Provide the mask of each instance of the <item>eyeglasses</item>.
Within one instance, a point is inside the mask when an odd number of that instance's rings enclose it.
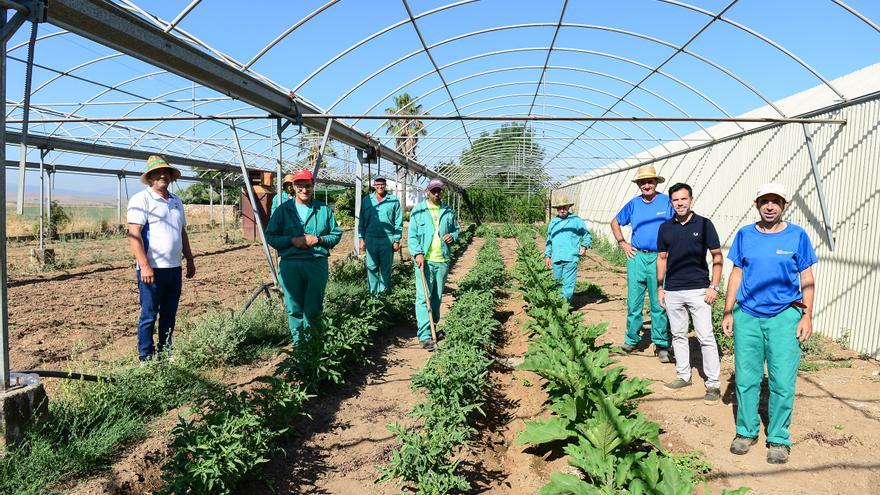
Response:
[[[294,183],[293,186],[296,189],[301,189],[305,190],[312,189],[313,185],[309,183],[305,184],[298,184]]]
[[[440,194],[442,193],[442,189],[440,188],[435,188],[428,191],[431,192],[433,194]]]

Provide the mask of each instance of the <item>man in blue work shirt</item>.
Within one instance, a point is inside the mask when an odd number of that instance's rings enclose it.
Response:
[[[554,202],[553,208],[557,209],[557,216],[552,219],[548,226],[546,239],[545,262],[548,268],[553,270],[553,278],[562,284],[562,297],[570,303],[575,289],[579,258],[591,244],[592,239],[582,219],[570,212],[570,208],[574,203],[565,196],[558,196]]]
[[[359,228],[358,232],[360,251],[366,253],[366,264],[370,294],[377,294],[390,289],[391,283],[391,272],[394,252],[399,251],[403,225],[403,215],[400,203],[395,195],[386,193],[386,179],[381,176],[376,176],[373,181],[374,193],[368,196],[363,202],[361,207]]]
[[[627,327],[624,344],[620,347],[626,352],[633,352],[640,340],[639,332],[643,323],[644,294],[647,290],[650,303],[651,321],[651,339],[655,346],[655,353],[661,362],[667,363],[671,361],[668,350],[670,343],[667,316],[658,299],[656,263],[657,259],[657,238],[660,225],[674,216],[674,211],[667,195],[657,192],[657,185],[665,181],[664,177],[658,175],[651,164],[639,167],[636,177],[633,181],[639,188],[641,194],[628,202],[620,211],[611,222],[611,229],[618,244],[628,257],[627,266]],[[620,227],[632,224],[631,243],[625,241]]]

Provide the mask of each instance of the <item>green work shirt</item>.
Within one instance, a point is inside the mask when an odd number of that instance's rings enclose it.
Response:
[[[440,215],[441,214],[440,205],[433,205],[429,203],[426,205],[427,209],[431,216],[433,222],[434,230],[430,246],[426,254],[426,258],[428,261],[439,262],[447,262],[448,260],[443,254],[442,247],[444,243],[438,236]]]
[[[445,203],[440,204],[440,213],[436,228],[431,214],[428,209],[427,201],[422,201],[415,206],[411,213],[408,234],[408,249],[412,257],[421,254],[425,255],[429,252],[436,229],[438,238],[442,239],[447,234],[451,235],[453,240],[457,240],[460,228],[452,209]],[[446,260],[451,258],[450,246],[445,242],[441,242],[442,257]]]
[[[399,242],[402,236],[403,224],[403,217],[401,205],[397,197],[392,194],[386,194],[380,202],[373,192],[362,202],[358,230],[358,239],[388,239],[392,242]]]
[[[266,232],[267,242],[278,251],[279,255],[282,259],[303,259],[329,256],[329,249],[333,248],[340,240],[342,234],[331,208],[322,202],[313,199],[308,208],[308,213],[304,221],[301,221],[294,201],[284,201],[276,210],[269,222]],[[291,238],[303,236],[307,234],[322,238],[318,245],[303,249],[297,248],[291,244]]]
[[[271,214],[275,212],[281,204],[290,200],[294,197],[286,194],[287,193],[282,192],[280,196],[273,199],[272,203]]]

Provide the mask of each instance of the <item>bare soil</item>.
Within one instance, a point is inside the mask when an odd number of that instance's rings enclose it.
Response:
[[[674,365],[659,363],[651,348],[619,358],[629,375],[656,380],[651,387],[654,393],[643,400],[640,408],[648,417],[661,425],[663,446],[673,451],[699,450],[714,467],[708,478],[713,494],[724,488],[751,487],[755,494],[798,494],[802,493],[855,494],[877,493],[880,485],[880,462],[877,458],[877,448],[880,444],[880,378],[871,374],[880,368],[876,361],[861,360],[855,353],[837,348],[836,355],[853,359],[852,368],[829,369],[799,374],[791,431],[793,444],[789,463],[783,466],[767,464],[764,431],[759,442],[748,455],[738,456],[727,451],[735,433],[735,387],[732,355],[722,358],[722,404],[712,406],[703,404],[704,385],[698,371],[699,352],[691,351],[691,361],[694,368],[694,386],[674,392],[663,389],[663,383],[676,379]],[[586,303],[580,310],[588,323],[608,322],[607,341],[622,345],[625,328],[626,302],[626,269],[612,266],[593,252],[588,254],[579,271],[578,278],[602,286],[609,299]],[[691,336],[691,349],[699,349],[695,337]],[[827,341],[826,347],[836,347],[833,342]],[[649,334],[649,322],[644,329]]]
[[[72,241],[55,245],[56,252],[75,266],[69,269],[43,272],[28,268],[30,245],[11,246],[8,253],[10,264],[20,269],[9,271],[10,358],[12,370],[49,369],[65,369],[75,364],[88,363],[93,366],[136,354],[136,326],[139,313],[138,292],[133,259],[126,238],[113,238],[104,240]],[[213,309],[240,307],[254,290],[272,280],[261,245],[247,243],[225,244],[216,231],[190,235],[197,271],[195,278],[184,281],[178,314],[177,329],[184,328],[183,322]],[[352,239],[349,233],[332,252],[331,261],[345,256],[351,251]]]
[[[725,356],[722,362],[722,405],[704,406],[702,381],[695,372],[694,386],[679,392],[666,391],[661,384],[674,378],[674,366],[657,362],[650,349],[619,358],[631,375],[655,380],[653,394],[643,400],[640,408],[663,428],[662,443],[672,451],[699,450],[714,467],[708,478],[712,492],[745,485],[759,494],[822,493],[859,494],[876,493],[880,482],[880,462],[875,459],[880,440],[880,378],[871,374],[879,369],[878,362],[861,360],[852,352],[837,350],[836,355],[853,358],[853,367],[800,374],[792,428],[794,444],[790,463],[781,467],[766,464],[763,440],[746,456],[734,456],[726,450],[734,434],[733,358]],[[429,358],[414,339],[415,329],[407,325],[378,336],[376,345],[361,369],[351,375],[346,385],[330,390],[308,403],[310,416],[293,425],[301,436],[285,443],[261,473],[266,479],[244,483],[238,493],[388,494],[400,491],[393,482],[374,484],[379,466],[386,462],[395,441],[385,424],[410,421],[406,414],[421,397],[410,389],[410,375]],[[78,248],[85,263],[95,251],[119,256],[118,260],[89,263],[64,271],[43,273],[15,272],[10,279],[11,353],[13,368],[65,368],[75,363],[111,361],[134,354],[137,290],[125,243],[121,241],[82,241]],[[496,386],[472,447],[461,452],[463,471],[475,485],[474,493],[535,494],[553,472],[569,469],[559,452],[525,449],[514,441],[527,420],[545,416],[543,382],[534,374],[509,369],[501,363],[515,363],[526,351],[528,340],[521,330],[525,318],[521,296],[511,283],[499,297],[497,316],[503,324],[497,335],[497,362],[490,375]],[[192,235],[198,270],[197,278],[185,282],[180,313],[192,318],[213,308],[238,308],[256,286],[270,280],[260,245],[223,245],[214,233]],[[175,410],[153,422],[149,439],[127,448],[111,471],[72,487],[72,494],[149,493],[161,485],[159,468],[167,454],[167,432],[176,421]],[[608,322],[607,341],[621,344],[625,325],[625,271],[589,252],[578,278],[598,284],[609,297],[574,300],[588,323]],[[256,376],[271,373],[275,363],[270,361],[231,371],[230,380],[243,385]],[[482,242],[478,240],[463,254],[450,275],[450,289],[468,271]],[[515,242],[501,239],[501,251],[509,268],[515,262]],[[351,250],[350,234],[346,236],[333,257],[342,257]],[[27,256],[27,249],[12,248],[13,262]],[[443,300],[446,307],[454,301],[449,293]]]

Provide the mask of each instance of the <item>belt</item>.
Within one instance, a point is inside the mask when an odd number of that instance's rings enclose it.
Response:
[[[658,251],[654,251],[638,248],[636,248],[636,250],[643,253],[647,253],[652,254],[650,253],[655,253]]]

